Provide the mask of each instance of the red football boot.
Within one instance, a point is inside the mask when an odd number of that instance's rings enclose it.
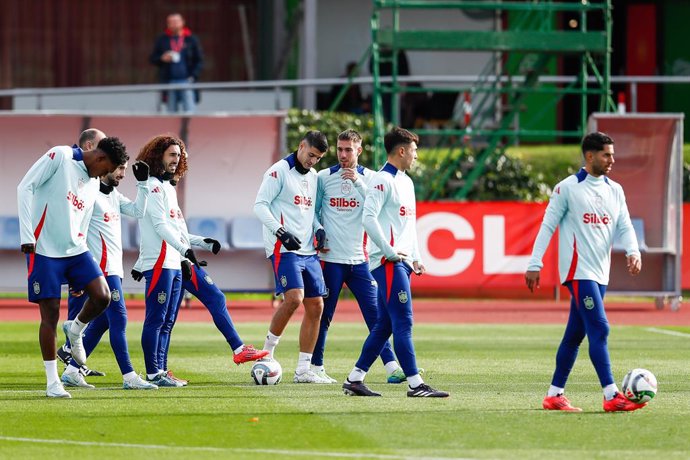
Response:
[[[562,394],[555,396],[546,396],[543,401],[542,405],[545,410],[554,410],[574,412],[582,412],[581,408],[572,406],[569,400]]]
[[[268,355],[270,351],[264,350],[259,350],[255,349],[252,345],[244,345],[241,352],[233,355],[233,359],[234,363],[238,365],[244,363],[251,361],[255,361],[260,359]]]
[[[606,412],[629,411],[634,411],[646,406],[646,403],[641,404],[635,403],[626,398],[624,395],[619,392],[617,392],[615,396],[610,400],[604,399],[603,403],[603,407]]]

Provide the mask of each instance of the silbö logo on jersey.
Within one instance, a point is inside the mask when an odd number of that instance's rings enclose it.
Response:
[[[33,284],[33,290],[36,295],[40,294],[41,290],[40,285],[38,281],[35,281]]]
[[[160,304],[164,304],[166,302],[167,296],[166,292],[164,291],[160,291],[157,296],[157,300]]]
[[[609,225],[611,222],[611,217],[607,214],[600,215],[593,213],[585,213],[583,216],[583,224],[599,225],[601,224],[605,225]]]
[[[590,296],[586,296],[583,300],[584,305],[586,309],[590,310],[594,308],[594,301],[592,297]]]
[[[117,302],[119,302],[121,298],[120,291],[117,289],[115,289],[111,291],[111,297],[112,301]]]

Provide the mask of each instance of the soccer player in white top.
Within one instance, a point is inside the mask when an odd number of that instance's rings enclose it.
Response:
[[[627,267],[630,275],[638,275],[641,269],[640,253],[622,187],[607,177],[614,163],[614,141],[604,133],[594,132],[584,137],[581,146],[585,165],[580,171],[557,184],[552,194],[536,239],[525,277],[530,292],[539,287],[540,271],[543,266],[542,259],[554,231],[559,227],[559,265],[560,279],[572,295],[568,322],[556,356],[556,366],[551,385],[543,402],[543,409],[581,412],[580,408],[572,406],[564,394],[565,385],[576,359],[581,341],[587,336],[589,344],[589,355],[597,373],[604,395],[603,407],[606,412],[637,410],[645,405],[631,402],[619,392],[613,377],[607,345],[609,326],[604,307],[603,300],[609,279],[611,250],[614,238],[617,234],[626,249]]]
[[[111,301],[105,312],[90,323],[84,333],[83,341],[87,357],[93,352],[105,332],[109,332],[110,343],[123,378],[123,388],[132,390],[145,389],[157,389],[157,386],[144,380],[135,372],[130,359],[126,336],[127,314],[122,284],[124,273],[122,261],[123,257],[121,215],[127,215],[138,219],[144,216],[149,193],[148,182],[148,165],[143,162],[138,162],[133,165],[134,176],[137,180],[137,195],[134,203],[115,189],[125,177],[127,164],[121,165],[112,173],[106,175],[101,178],[100,189],[89,226],[87,244],[93,256],[98,260],[111,292]],[[67,386],[94,388],[83,379],[90,369],[84,373],[72,358],[62,376],[62,383]],[[68,310],[72,311],[80,309],[88,296],[72,293],[69,298]]]
[[[300,142],[297,151],[274,164],[265,173],[255,201],[254,211],[263,224],[263,232],[266,255],[271,261],[275,277],[276,293],[284,295],[284,300],[273,316],[264,346],[272,359],[274,350],[288,322],[299,305],[303,302],[305,311],[300,331],[298,365],[293,379],[294,383],[332,383],[316,374],[310,367],[312,355],[319,331],[319,324],[323,308],[323,296],[326,292],[321,266],[315,251],[325,244],[325,232],[315,217],[315,209],[317,186],[317,174],[313,167],[326,153],[328,145],[325,135],[317,131],[309,131]],[[316,248],[313,242],[316,237]]]
[[[384,142],[387,153],[387,162],[369,184],[363,211],[363,225],[371,241],[370,268],[378,286],[379,308],[383,310],[365,342],[359,359],[343,385],[345,394],[356,396],[381,396],[368,388],[363,381],[371,365],[380,354],[391,334],[394,338],[393,342],[396,355],[407,379],[409,387],[407,397],[448,397],[448,393],[436,390],[424,383],[417,368],[412,333],[413,318],[410,276],[413,271],[420,276],[426,271],[419,254],[416,229],[416,201],[413,183],[406,173],[412,166],[417,157],[418,136],[397,126],[385,135]]]
[[[376,283],[369,270],[367,250],[367,237],[362,225],[362,212],[368,184],[374,175],[373,171],[358,164],[358,158],[362,152],[362,138],[355,130],[349,129],[339,134],[336,147],[338,164],[318,172],[318,187],[316,203],[316,214],[327,235],[324,247],[319,254],[322,265],[327,291],[325,298],[319,333],[312,358],[312,367],[317,374],[333,383],[337,381],[326,374],[324,367],[324,350],[329,327],[333,318],[343,283],[353,292],[369,330],[375,325],[378,313]],[[387,341],[381,354],[382,360],[388,374],[388,383],[399,383],[405,380],[405,376],[395,359],[390,343]]]
[[[82,333],[87,324],[105,310],[110,301],[110,292],[102,272],[88,250],[86,239],[87,229],[99,187],[97,178],[113,171],[128,159],[125,147],[118,138],[102,138],[94,150],[84,151],[78,147],[60,146],[51,148],[33,165],[17,187],[22,252],[26,254],[28,269],[28,298],[39,305],[41,316],[39,339],[47,377],[47,396],[69,398],[70,394],[65,391],[57,373],[56,350],[56,335],[62,284],[66,282],[77,290],[83,290],[90,296],[74,321],[66,321],[63,325],[63,330],[72,344],[73,355],[78,364],[85,364],[86,358],[82,341]]]
[[[145,295],[146,311],[142,334],[142,344],[148,381],[160,387],[181,387],[182,383],[173,379],[167,368],[167,363],[162,361],[166,358],[172,328],[182,282],[180,266],[183,256],[198,267],[198,261],[189,243],[183,236],[183,217],[179,207],[175,188],[169,182],[176,175],[182,178],[187,171],[187,157],[184,142],[174,136],[163,135],[152,138],[144,145],[137,156],[137,160],[147,163],[150,169],[148,184],[150,192],[145,215],[139,220],[140,236],[140,254],[135,266],[141,270],[146,281]]]

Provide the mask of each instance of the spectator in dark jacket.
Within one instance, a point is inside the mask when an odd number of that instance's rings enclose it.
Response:
[[[198,38],[192,34],[190,29],[186,27],[182,16],[178,13],[174,13],[167,16],[167,30],[156,39],[153,51],[150,57],[150,62],[159,67],[159,82],[172,84],[189,83],[197,81],[203,65],[203,52]],[[184,113],[194,113],[196,104],[194,91],[190,89],[172,90],[164,92],[167,100],[167,108],[169,113],[177,112],[180,104]]]

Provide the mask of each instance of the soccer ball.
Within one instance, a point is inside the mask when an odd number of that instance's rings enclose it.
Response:
[[[655,376],[649,370],[638,368],[632,370],[624,377],[622,385],[622,391],[625,397],[634,402],[639,404],[648,402],[656,396],[657,388],[657,381]]]
[[[258,361],[252,366],[251,373],[252,378],[257,385],[276,385],[281,381],[282,375],[282,366],[275,360],[262,360]]]

